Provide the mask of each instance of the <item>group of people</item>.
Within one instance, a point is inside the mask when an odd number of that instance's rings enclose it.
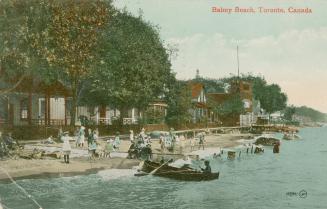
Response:
[[[183,134],[178,136],[179,135],[174,134],[173,129],[170,129],[172,130],[168,133],[165,133],[160,136],[160,140],[159,142],[161,147],[161,151],[162,153],[165,152],[166,149],[170,151],[174,151],[177,144],[179,144],[181,151],[181,153],[183,149],[186,144],[185,143],[186,138]],[[201,147],[204,151],[205,141],[205,132],[201,132],[200,134],[199,132],[195,138],[190,138],[188,139],[190,148],[192,152],[195,148],[196,142],[197,140],[198,148],[199,149],[201,149]]]
[[[85,144],[85,138],[87,138],[88,149],[90,154],[90,158],[94,159],[95,158],[95,154],[97,147],[97,143],[98,135],[97,130],[93,130],[89,128],[86,133],[86,129],[84,126],[80,126],[80,128],[76,131],[75,136],[76,134],[76,141],[75,146],[77,147],[81,147],[83,148]],[[64,160],[65,163],[69,163],[69,156],[71,152],[72,148],[71,149],[70,141],[71,137],[69,137],[69,132],[62,132],[62,130],[60,134],[60,138],[63,143],[62,150],[63,150]]]
[[[0,132],[0,158],[1,158],[8,155],[10,150],[12,150],[18,147],[18,142],[12,138],[12,136],[10,132],[6,134],[2,134],[2,132]]]
[[[134,133],[131,129],[130,132],[130,140],[131,144],[128,151],[128,158],[135,158],[150,159],[152,158],[151,139],[145,132],[145,130],[143,127],[141,131],[137,136],[134,136]]]

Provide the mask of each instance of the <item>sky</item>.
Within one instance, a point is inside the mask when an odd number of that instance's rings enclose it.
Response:
[[[141,8],[143,18],[160,28],[160,35],[164,43],[178,49],[177,56],[172,58],[172,67],[178,79],[187,79],[195,77],[196,69],[199,69],[200,75],[204,77],[219,78],[233,74],[237,74],[237,58],[236,47],[239,46],[240,72],[264,76],[268,83],[277,83],[288,96],[288,103],[299,106],[305,105],[327,113],[327,0],[322,0],[114,0],[114,5],[118,8],[125,8],[133,14],[138,16]],[[212,7],[227,8],[247,8],[251,7],[257,10],[261,7],[272,9],[277,8],[282,8],[286,10],[290,7],[297,8],[310,8],[313,12],[308,14],[277,13],[216,13],[212,12]]]

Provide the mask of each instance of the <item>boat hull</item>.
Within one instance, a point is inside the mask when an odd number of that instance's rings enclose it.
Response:
[[[214,180],[219,178],[219,172],[215,173],[205,173],[186,168],[178,168],[167,165],[163,165],[162,168],[159,163],[149,161],[145,161],[143,166],[142,169],[143,172],[150,173],[155,169],[159,167],[160,167],[153,175],[156,176],[167,178],[184,181],[205,181]]]

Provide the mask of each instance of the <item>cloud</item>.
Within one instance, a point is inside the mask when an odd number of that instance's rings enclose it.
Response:
[[[179,50],[177,58],[172,60],[173,68],[177,73],[177,77],[181,79],[191,78],[195,76],[196,69],[199,69],[202,76],[207,77],[219,78],[231,74],[237,74],[237,69],[236,46],[239,46],[240,69],[241,73],[251,72],[255,74],[263,74],[269,83],[278,83],[288,95],[291,104],[302,105],[307,105],[318,109],[327,112],[327,95],[324,91],[327,87],[327,61],[326,57],[327,41],[327,27],[321,27],[316,29],[292,30],[287,31],[275,36],[266,36],[249,39],[243,39],[237,40],[218,33],[207,35],[199,33],[194,35],[181,38],[171,38],[165,41],[176,46]]]

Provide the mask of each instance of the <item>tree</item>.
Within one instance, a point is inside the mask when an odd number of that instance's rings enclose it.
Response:
[[[102,30],[109,21],[111,9],[110,2],[98,0],[82,0],[78,1],[72,0],[56,1],[43,2],[49,9],[51,16],[47,27],[41,30],[30,38],[38,55],[48,62],[49,68],[47,74],[59,80],[71,90],[72,97],[71,110],[71,125],[74,125],[75,121],[76,108],[79,96],[79,91],[83,80],[87,78],[98,60],[97,52],[97,48],[100,44],[100,36],[103,35]],[[42,42],[37,41],[41,38]]]
[[[9,0],[4,0],[0,2],[0,25],[1,29],[0,34],[0,74],[2,82],[6,81],[7,86],[1,89],[0,94],[6,94],[14,90],[26,77],[37,76],[43,71],[40,70],[45,63],[35,53],[33,49],[34,44],[40,44],[41,40],[37,38],[31,41],[31,37],[35,36],[46,24],[43,24],[49,19],[49,14],[42,0],[19,1]]]
[[[215,104],[213,110],[219,114],[217,115],[224,117],[228,117],[230,116],[235,117],[243,113],[244,113],[244,104],[239,94],[235,94],[233,95],[221,104]]]
[[[296,107],[292,105],[291,106],[287,106],[284,110],[284,116],[283,118],[288,121],[292,121],[293,119],[292,120],[294,113],[295,115],[296,109]]]
[[[207,78],[198,77],[192,80],[193,81],[204,84],[204,85],[206,88],[206,92],[209,93],[224,93],[225,91],[224,84],[221,80],[217,79]]]
[[[302,116],[310,118],[313,122],[326,122],[327,120],[327,116],[326,114],[316,110],[309,107],[303,106],[299,107],[296,107],[295,110],[295,115]]]
[[[272,84],[267,86],[263,88],[263,96],[265,97],[260,100],[261,106],[262,108],[266,110],[269,115],[274,112],[277,111],[282,110],[286,107],[287,101],[287,95],[281,92],[281,88],[276,84]]]
[[[264,77],[256,75],[253,75],[249,73],[247,74],[241,74],[240,77],[233,75],[229,76],[231,77],[226,77],[221,79],[221,82],[230,84],[231,83],[240,80],[249,82],[252,84],[253,98],[261,102],[262,101],[266,98],[265,92],[265,88],[267,85],[267,83]]]
[[[270,114],[276,111],[282,110],[286,107],[287,99],[287,95],[280,90],[282,89],[278,86],[280,85],[274,84],[268,85],[264,77],[259,76],[255,76],[251,74],[241,74],[241,76],[240,77],[234,76],[223,78],[222,81],[230,83],[232,81],[240,79],[240,80],[245,81],[251,82],[252,84],[253,98],[259,101],[260,101],[261,107],[267,111]]]
[[[166,120],[167,124],[173,127],[177,128],[178,126],[185,125],[191,121],[192,120],[192,116],[190,112],[189,113],[190,110],[193,106],[192,101],[191,92],[187,84],[187,83],[173,79],[170,83],[170,87],[166,97],[166,101],[168,105]]]
[[[152,100],[164,94],[168,82],[171,75],[171,66],[169,56],[160,39],[158,32],[152,24],[143,21],[141,17],[134,17],[126,12],[117,12],[106,29],[106,33],[105,40],[102,45],[101,52],[102,61],[95,72],[91,75],[92,83],[92,87],[88,90],[97,95],[101,95],[105,99],[107,104],[119,109],[121,113],[122,118],[127,116],[127,110],[134,107],[144,110]]]

